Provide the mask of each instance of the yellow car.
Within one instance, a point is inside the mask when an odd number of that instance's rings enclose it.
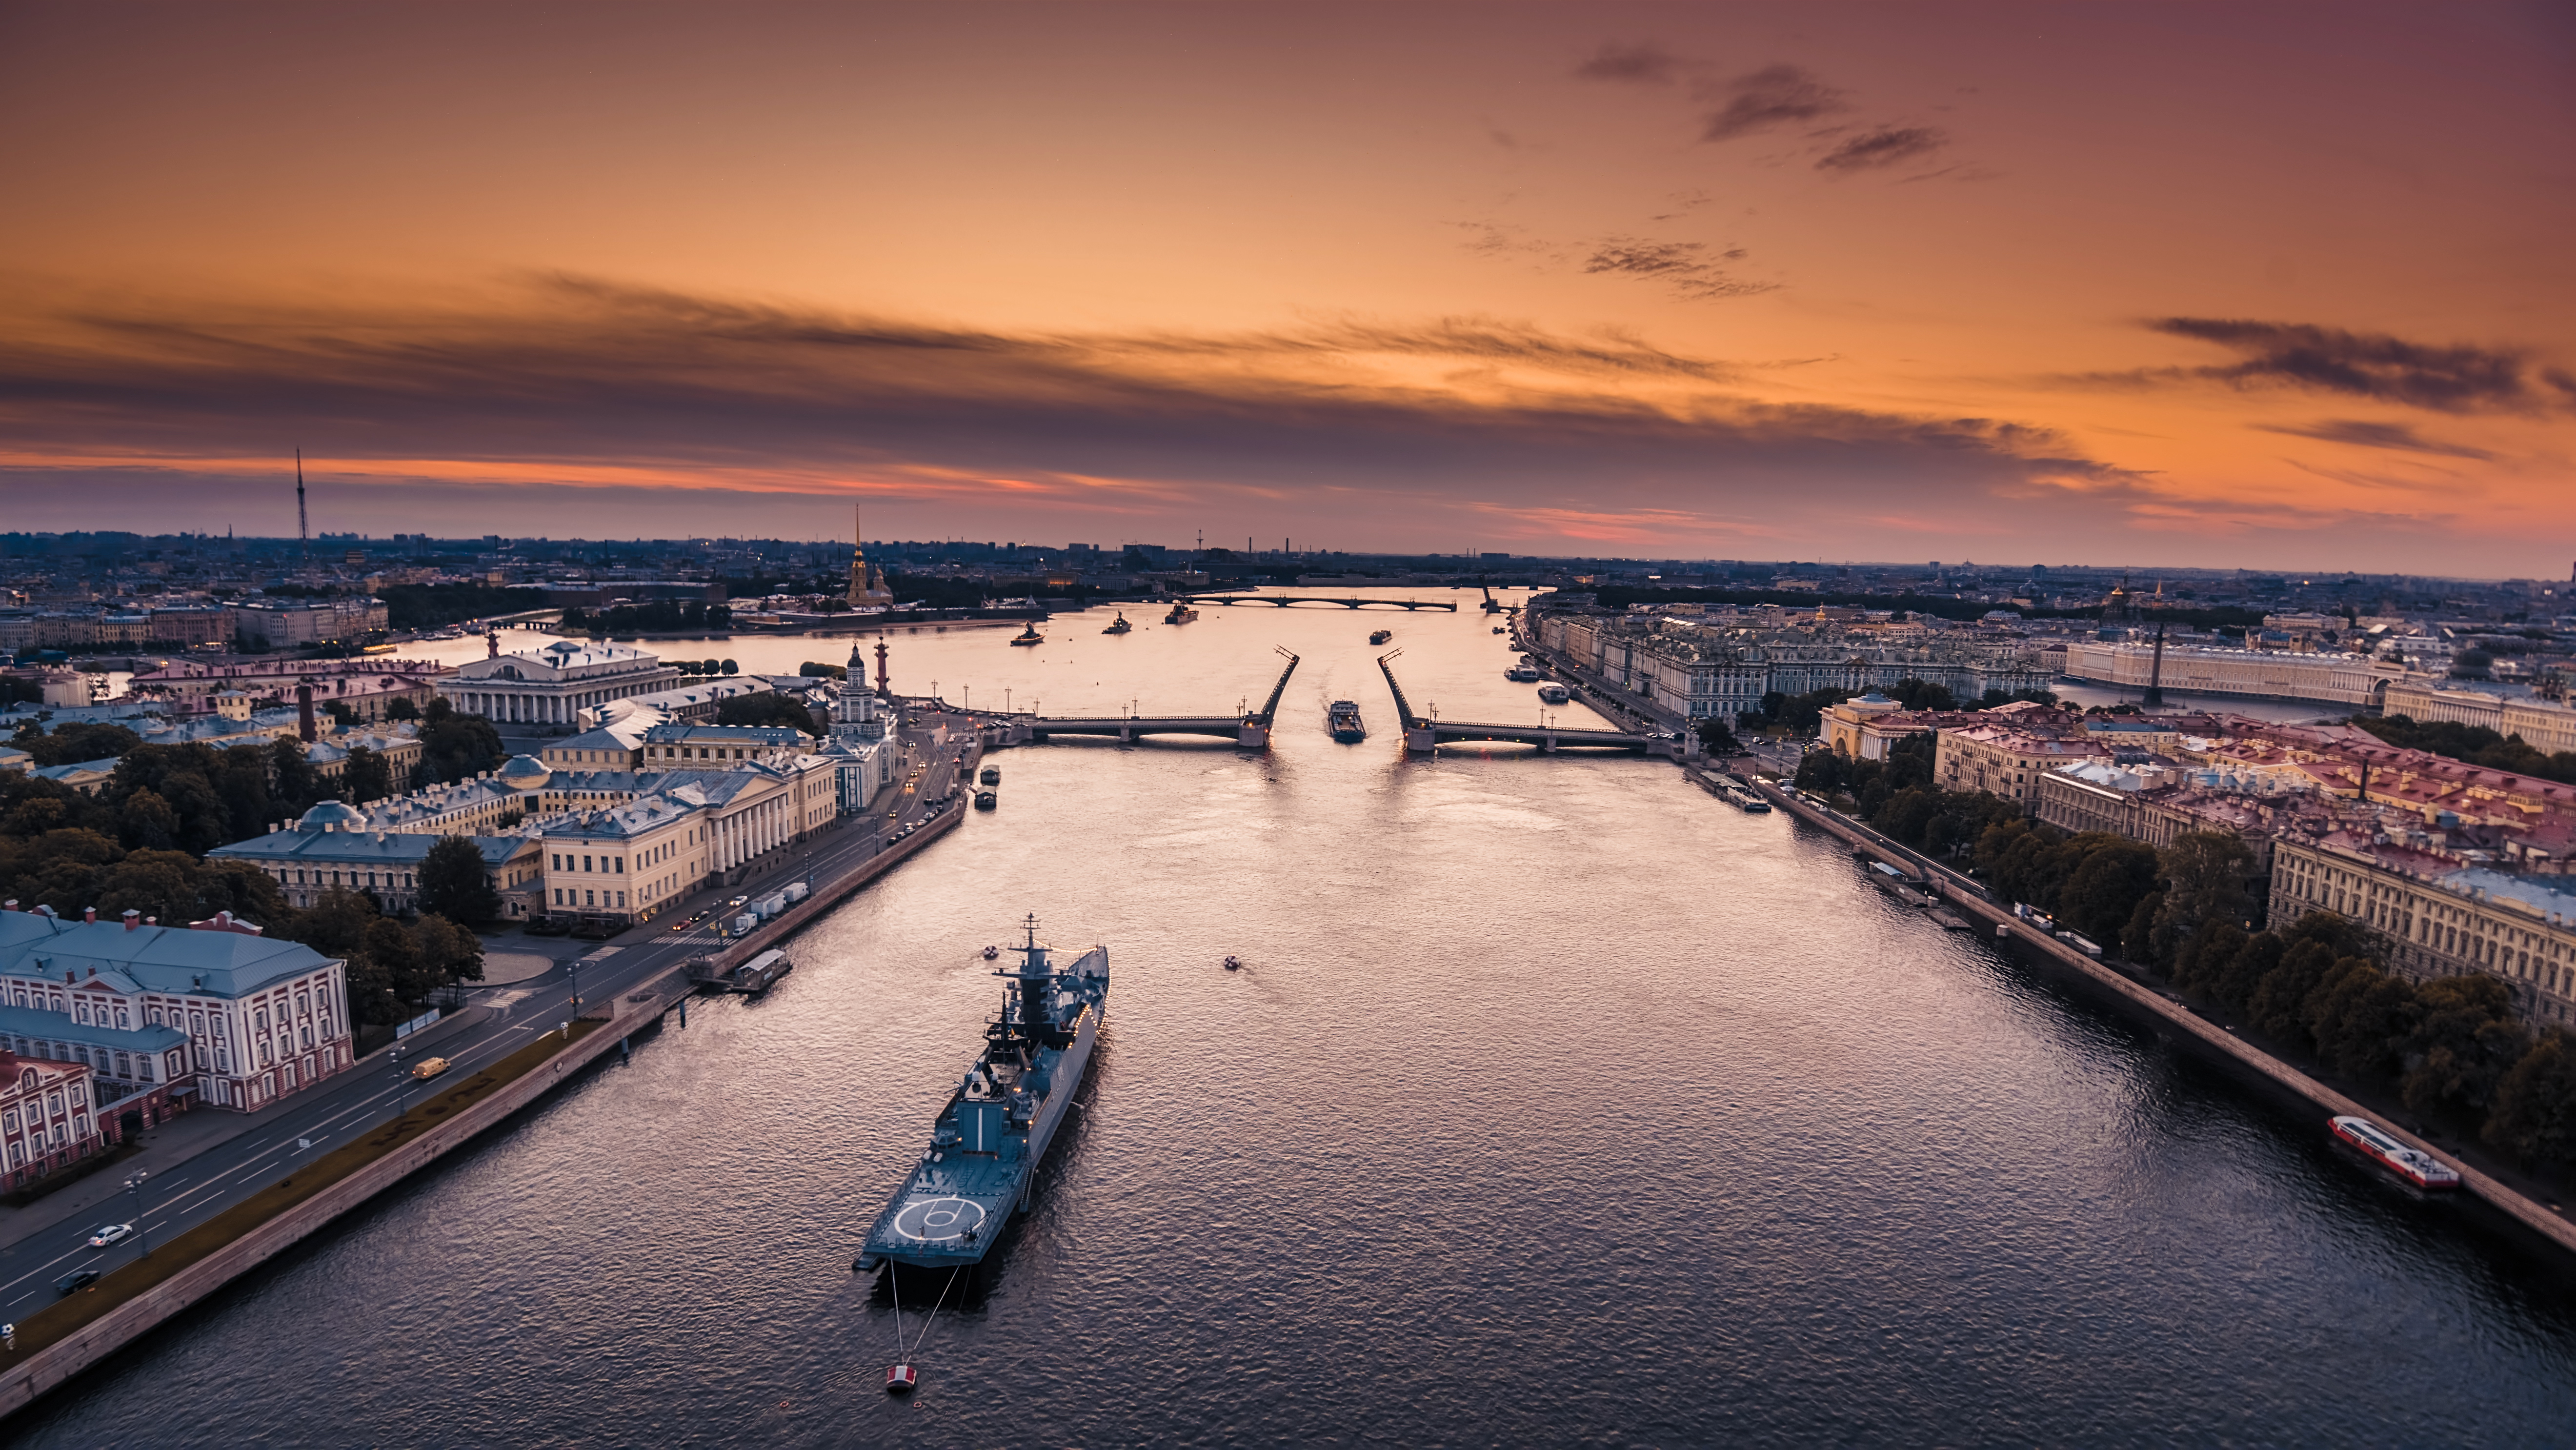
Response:
[[[447,1071],[452,1065],[449,1060],[442,1057],[431,1057],[420,1062],[410,1071],[413,1079],[424,1081],[437,1077]]]

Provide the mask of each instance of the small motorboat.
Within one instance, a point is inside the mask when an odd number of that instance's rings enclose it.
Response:
[[[1392,630],[1381,628],[1373,631],[1368,637],[1368,643],[1372,646],[1386,644],[1391,638]]]
[[[994,945],[989,945],[983,949],[982,955],[985,960],[993,960],[998,958],[998,947]]]
[[[887,1373],[886,1390],[891,1394],[908,1392],[916,1388],[918,1376],[916,1368],[908,1364],[898,1364],[890,1367]]]
[[[1121,635],[1131,631],[1133,627],[1131,623],[1125,620],[1121,610],[1117,616],[1113,624],[1103,629],[1101,633],[1109,635]]]
[[[1034,628],[1034,622],[1024,627],[1022,633],[1009,640],[1009,644],[1016,646],[1033,646],[1043,644],[1045,638]]]
[[[1495,626],[1491,632],[1495,635],[1504,635],[1508,632],[1504,626]]]
[[[1223,966],[1225,970],[1232,971],[1240,970],[1242,965],[1238,956],[1228,955],[1223,960]]]

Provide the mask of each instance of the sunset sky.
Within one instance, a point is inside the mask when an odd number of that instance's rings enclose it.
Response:
[[[446,5],[0,5],[0,529],[293,530],[292,448],[303,447],[318,530],[570,536],[845,535],[855,499],[875,537],[1238,544],[1782,559],[1921,559],[2256,566],[2567,578],[2576,550],[2576,16],[2568,5],[1982,6]]]

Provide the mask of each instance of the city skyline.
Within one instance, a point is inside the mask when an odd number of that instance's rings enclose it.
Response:
[[[45,140],[0,159],[28,220],[0,244],[10,322],[0,370],[12,526],[291,534],[291,450],[304,447],[317,534],[836,537],[855,498],[884,538],[1215,539],[1343,550],[1745,559],[1998,558],[2559,579],[2576,553],[2567,441],[2576,412],[2576,302],[2554,255],[2570,219],[2568,20],[2533,8],[2343,9],[2329,32],[2304,12],[1835,11],[1619,9],[761,11],[621,10],[614,34],[585,12],[278,9],[18,12],[0,69],[0,126]]]

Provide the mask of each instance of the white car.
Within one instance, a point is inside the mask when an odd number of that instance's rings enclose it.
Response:
[[[110,1224],[97,1229],[87,1241],[91,1248],[107,1248],[133,1235],[136,1229],[130,1224]]]

